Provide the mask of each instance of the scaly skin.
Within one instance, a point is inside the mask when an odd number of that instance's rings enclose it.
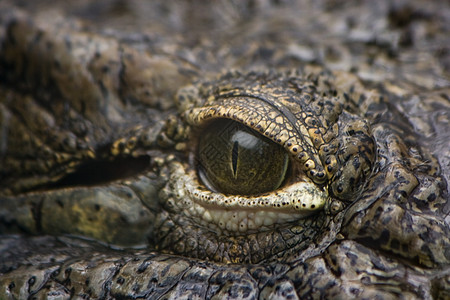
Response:
[[[130,23],[143,34],[129,37],[122,31],[104,31],[105,27],[119,28],[107,17],[87,25],[77,19],[56,17],[51,13],[25,13],[2,3],[0,7],[0,142],[0,298],[125,299],[185,298],[278,299],[316,298],[443,299],[450,297],[450,238],[448,189],[450,146],[447,130],[450,118],[448,59],[444,47],[448,42],[447,6],[417,2],[390,7],[381,2],[376,10],[368,3],[353,7],[329,3],[315,7],[308,3],[274,4],[238,7],[222,2],[216,7],[198,3],[189,5],[191,13],[208,18],[182,19],[186,4],[147,4],[157,13]],[[211,189],[199,177],[196,160],[199,138],[212,119],[230,119],[255,130],[288,152],[291,165],[284,181],[275,191],[252,195],[227,195]],[[443,55],[428,56],[421,46],[425,35],[436,45],[443,45]],[[132,2],[124,5],[136,14],[147,7]],[[180,17],[183,27],[172,21],[166,15]],[[365,31],[365,23],[374,25],[378,32]],[[322,49],[328,54],[311,58]],[[408,39],[394,43],[392,36]],[[106,3],[100,3],[100,9],[113,7]]]

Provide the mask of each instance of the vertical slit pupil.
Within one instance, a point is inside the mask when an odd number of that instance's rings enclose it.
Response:
[[[239,154],[238,151],[239,145],[238,141],[236,141],[233,143],[232,156],[232,165],[234,177],[236,178],[237,173],[237,169],[238,155]]]

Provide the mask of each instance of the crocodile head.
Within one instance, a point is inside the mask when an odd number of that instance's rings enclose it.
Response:
[[[226,52],[226,70],[238,61],[241,71],[212,70],[213,62],[198,66],[211,50],[207,44],[198,48],[184,44],[182,50],[143,39],[133,42],[117,33],[93,34],[76,20],[53,21],[37,16],[33,21],[13,8],[1,14],[0,85],[0,169],[1,297],[55,296],[99,298],[215,297],[219,298],[334,297],[428,297],[449,294],[450,232],[448,221],[448,148],[433,149],[445,134],[437,129],[450,119],[447,87],[425,87],[416,82],[380,80],[333,68],[332,59],[321,66],[292,62],[293,51],[300,55],[292,44],[273,52],[221,45],[216,55]],[[261,71],[261,54],[272,57]]]

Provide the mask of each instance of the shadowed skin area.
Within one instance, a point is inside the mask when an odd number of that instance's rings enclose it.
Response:
[[[340,299],[446,299],[450,297],[450,211],[448,182],[450,174],[450,97],[449,4],[427,1],[361,3],[324,1],[178,3],[105,1],[51,1],[0,3],[0,298],[11,299],[307,299],[311,298]]]

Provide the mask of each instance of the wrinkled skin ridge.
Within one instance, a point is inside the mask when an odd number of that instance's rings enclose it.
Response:
[[[450,219],[449,214],[450,144],[449,5],[438,1],[354,2],[318,1],[181,3],[102,1],[94,2],[2,2],[0,6],[0,299],[416,299],[448,299],[450,295]],[[250,195],[227,195],[209,188],[198,174],[198,139],[213,120],[225,118],[246,126],[282,148],[289,156],[289,168],[282,185],[274,191]]]

